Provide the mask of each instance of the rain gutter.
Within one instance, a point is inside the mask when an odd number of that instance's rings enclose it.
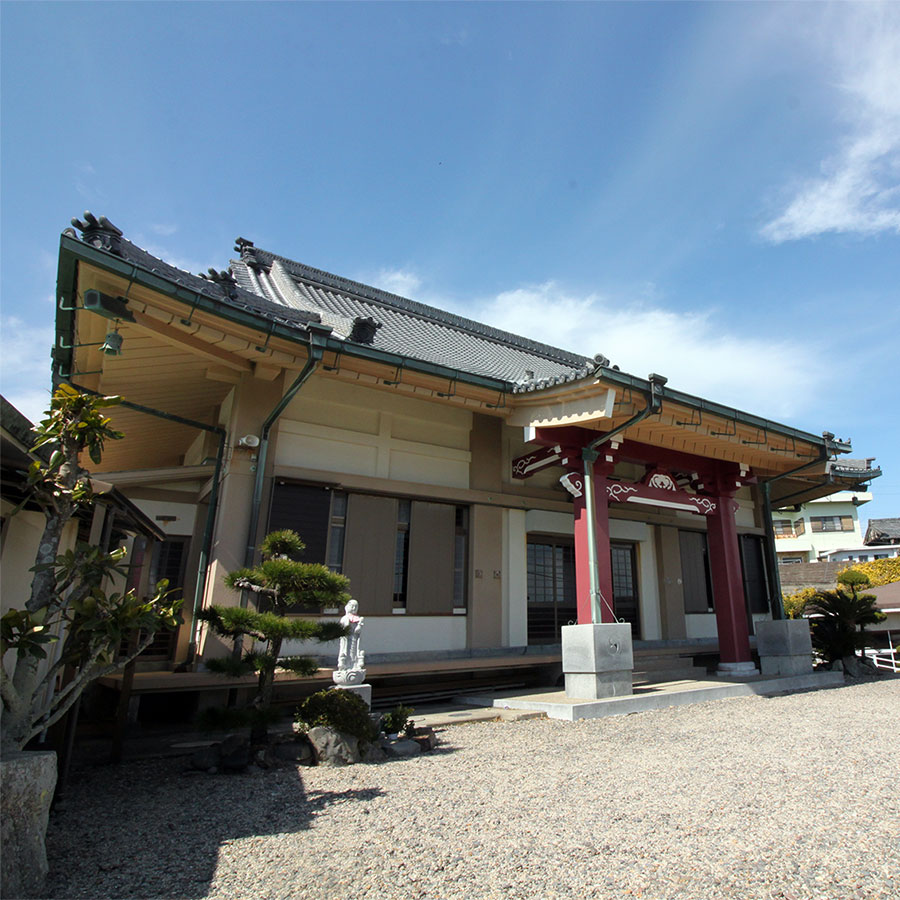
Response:
[[[850,452],[850,444],[833,445],[833,435],[826,432],[822,435],[818,458],[792,469],[759,482],[759,486],[763,496],[763,516],[766,539],[766,559],[768,568],[771,574],[769,580],[772,593],[770,604],[773,620],[785,619],[782,595],[782,590],[775,547],[775,540],[770,485],[775,482],[818,466],[827,461],[831,452]],[[842,449],[846,445],[846,450]]]
[[[287,391],[265,419],[262,426],[256,464],[256,469],[244,563],[247,568],[253,564],[256,551],[256,534],[258,529],[270,432],[273,425],[318,366],[323,356],[326,340],[331,331],[330,327],[312,323],[307,326],[309,334],[309,345],[307,362]],[[241,606],[247,606],[247,598],[245,590],[241,596]]]
[[[646,406],[622,424],[600,436],[583,448],[582,452],[589,560],[589,578],[592,622],[596,624],[602,622],[601,600],[610,606],[610,600],[602,597],[599,587],[599,575],[595,523],[595,515],[596,507],[593,483],[593,466],[599,455],[598,448],[628,428],[652,414],[658,414],[662,407],[662,390],[667,381],[665,377],[652,373],[647,381],[648,389],[636,388],[645,396]]]

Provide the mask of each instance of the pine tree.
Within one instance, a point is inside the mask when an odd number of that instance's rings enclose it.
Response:
[[[272,704],[276,668],[286,669],[300,675],[312,675],[318,670],[318,662],[307,656],[281,656],[284,640],[306,640],[329,641],[340,637],[346,632],[339,623],[297,618],[296,613],[316,607],[339,607],[349,600],[349,579],[332,571],[323,564],[299,562],[295,559],[306,547],[295,531],[281,530],[268,534],[260,547],[261,560],[257,566],[235,570],[225,577],[225,585],[237,591],[250,591],[256,598],[256,608],[210,606],[199,614],[218,634],[235,639],[236,647],[242,647],[245,637],[250,637],[260,649],[243,650],[240,656],[208,659],[209,670],[236,677],[254,672],[258,674],[257,692],[251,704],[254,714],[250,740],[259,744],[267,739],[266,716]]]

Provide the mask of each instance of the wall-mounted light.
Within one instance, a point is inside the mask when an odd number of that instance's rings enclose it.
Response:
[[[117,330],[107,333],[105,340],[100,346],[100,351],[106,355],[115,356],[121,355],[122,350],[123,338],[121,334]]]
[[[236,446],[243,448],[257,448],[260,444],[260,440],[258,436],[251,434],[241,437],[238,441]]]

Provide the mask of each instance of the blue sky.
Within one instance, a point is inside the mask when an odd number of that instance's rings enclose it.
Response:
[[[107,216],[136,243],[193,272],[226,267],[236,235],[286,256],[583,353],[603,353],[628,372],[665,374],[674,386],[818,433],[826,429],[853,440],[856,456],[876,456],[885,470],[860,518],[900,516],[900,425],[896,396],[900,311],[900,4],[540,3],[7,3],[0,4],[2,23],[2,391],[31,417],[47,402],[57,235],[83,209]]]

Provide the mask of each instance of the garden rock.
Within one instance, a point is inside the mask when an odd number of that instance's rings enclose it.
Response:
[[[430,752],[437,746],[437,739],[433,729],[429,726],[416,727],[414,735],[410,738],[418,744],[423,752]]]
[[[291,762],[306,765],[315,765],[314,751],[308,740],[304,737],[275,743],[271,749],[274,759],[281,762]]]
[[[405,739],[400,739],[389,742],[386,748],[387,752],[392,756],[405,758],[417,755],[422,752],[422,747],[415,740]]]
[[[221,766],[226,771],[243,771],[248,767],[251,761],[251,749],[248,738],[242,735],[230,735],[220,744]]]
[[[329,766],[342,766],[356,763],[360,761],[359,743],[357,738],[351,735],[345,734],[324,726],[315,726],[309,730],[307,734],[319,764]]]
[[[216,743],[209,746],[197,749],[192,755],[190,762],[192,768],[202,771],[217,770],[221,763],[221,743]]]
[[[361,755],[361,761],[365,763],[381,762],[385,760],[388,754],[380,743],[368,743]]]

